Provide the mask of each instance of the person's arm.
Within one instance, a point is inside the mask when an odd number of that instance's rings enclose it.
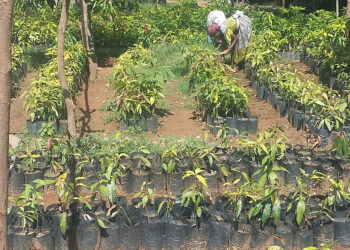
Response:
[[[237,42],[238,38],[235,34],[232,34],[231,36],[231,40],[232,42],[230,46],[228,47],[229,48],[220,53],[220,55],[226,55],[230,53],[234,47]]]

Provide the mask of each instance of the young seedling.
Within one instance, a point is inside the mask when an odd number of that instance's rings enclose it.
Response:
[[[142,206],[146,211],[148,221],[149,223],[149,219],[147,206],[149,201],[151,201],[152,206],[154,203],[154,191],[148,186],[152,183],[148,183],[144,181],[141,187],[139,192],[134,195],[134,198],[141,198],[141,201],[137,204],[137,208]]]
[[[202,213],[203,209],[207,209],[201,203],[204,199],[205,198],[205,194],[208,194],[208,190],[207,185],[206,178],[201,175],[201,174],[205,170],[201,170],[197,165],[197,167],[195,166],[193,171],[186,171],[185,175],[182,177],[183,179],[188,178],[194,179],[194,184],[191,185],[188,189],[184,190],[184,191],[181,198],[181,205],[183,205],[187,207],[191,204],[193,207],[193,211],[196,217],[196,220],[200,218],[201,218]]]

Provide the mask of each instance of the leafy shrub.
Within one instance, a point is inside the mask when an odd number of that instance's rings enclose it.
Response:
[[[190,80],[196,89],[198,100],[201,104],[205,106],[209,114],[222,117],[241,115],[248,107],[248,92],[244,89],[236,84],[234,79],[226,75],[225,70],[222,64],[220,64],[215,55],[210,50],[197,47],[193,47],[187,58],[188,62],[194,61],[191,66],[189,76]],[[192,56],[197,59],[191,59]]]
[[[111,81],[110,85],[114,92],[113,98],[107,105],[107,110],[112,112],[108,119],[110,120],[137,121],[155,114],[157,104],[163,96],[161,92],[165,79],[161,73],[152,70],[151,51],[144,49],[141,45],[137,45],[131,48],[121,56],[115,66],[115,72]]]
[[[57,78],[57,57],[53,57],[48,63],[48,64],[39,71],[39,76],[32,81],[29,89],[22,94],[22,97],[25,97],[24,104],[31,120],[34,121],[40,120],[47,121],[54,121],[58,119],[64,119],[66,116],[66,109],[60,84]],[[87,53],[80,43],[65,48],[65,71],[70,90],[73,99],[78,92],[78,86],[82,76],[86,71],[87,57]],[[47,55],[51,55],[53,56],[57,54],[57,47],[54,47],[48,50]]]

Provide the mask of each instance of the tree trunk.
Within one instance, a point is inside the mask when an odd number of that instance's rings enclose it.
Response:
[[[89,20],[87,4],[84,0],[80,0],[80,3],[82,14],[81,32],[82,40],[84,48],[88,51],[89,74],[89,78],[95,81],[97,73],[97,68],[96,57],[94,51],[94,47],[89,26]]]
[[[350,0],[347,0],[346,18],[347,22],[346,21],[347,26],[346,30],[347,42],[350,47],[350,26],[349,28],[350,24]]]
[[[67,20],[69,9],[69,0],[62,0],[62,7],[60,21],[59,25],[58,44],[58,70],[57,74],[63,93],[63,98],[64,96],[67,111],[68,125],[68,130],[69,134],[73,137],[77,136],[76,122],[75,115],[75,109],[74,104],[71,98],[70,93],[69,87],[67,82],[64,67],[64,47],[65,35]]]
[[[336,0],[336,13],[338,19],[339,17],[339,0]]]
[[[282,7],[285,8],[286,6],[285,7],[286,3],[285,5],[285,0],[282,0]]]
[[[7,215],[8,193],[8,179],[9,163],[8,159],[9,149],[9,134],[10,112],[10,105],[11,75],[11,31],[13,12],[13,0],[0,0],[0,74],[0,201],[0,249],[8,249],[7,234]]]

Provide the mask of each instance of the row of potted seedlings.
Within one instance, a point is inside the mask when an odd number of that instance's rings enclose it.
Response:
[[[307,65],[312,73],[319,76],[322,83],[330,88],[337,90],[342,94],[346,94],[347,86],[347,82],[343,80],[342,81],[337,79],[337,76],[331,74],[330,71],[311,56],[303,54],[300,52],[289,51],[287,52],[278,52],[278,54],[282,59],[287,60],[301,61]]]
[[[279,76],[275,78],[257,80],[259,79],[251,73],[252,69],[247,64],[246,71],[247,77],[251,76],[251,87],[257,91],[258,98],[268,100],[273,107],[277,110],[281,117],[287,116],[292,126],[298,130],[303,129],[310,133],[319,135],[322,140],[322,146],[326,146],[335,140],[339,131],[343,131],[349,135],[350,129],[347,108],[348,105],[346,100],[338,96],[332,91],[325,92],[322,88],[310,82],[305,83],[301,83],[294,74],[281,72],[275,74]]]
[[[280,34],[279,40],[280,42],[278,48],[285,51],[279,52],[279,55],[288,60],[301,60],[307,65],[314,74],[319,75],[322,82],[329,87],[339,90],[344,95],[349,89],[349,77],[348,52],[346,42],[346,20],[345,16],[337,17],[334,12],[322,10],[307,14],[303,13],[300,9],[292,8],[288,10],[275,9],[273,13],[269,12],[252,12],[253,20],[260,20],[255,26],[256,31],[259,36],[267,30],[272,30]]]
[[[48,49],[46,54],[51,57],[51,60],[40,69],[38,77],[34,78],[30,84],[30,88],[23,93],[21,97],[24,98],[24,105],[28,114],[30,119],[27,122],[27,128],[32,133],[38,133],[43,126],[43,124],[50,124],[55,130],[64,132],[67,126],[66,123],[66,110],[63,96],[59,81],[57,77],[57,46],[51,47],[53,48]],[[80,84],[87,76],[87,52],[79,42],[65,47],[65,72],[70,89],[71,98],[74,99],[79,94],[80,88]]]
[[[350,247],[349,238],[347,234],[350,224],[347,214],[349,210],[349,191],[345,188],[342,179],[350,168],[347,161],[334,158],[323,152],[315,153],[303,147],[288,149],[284,138],[276,128],[259,134],[257,140],[253,141],[242,139],[242,147],[238,151],[227,148],[198,148],[191,157],[184,152],[178,152],[175,147],[165,150],[161,156],[157,156],[142,149],[128,156],[123,153],[108,155],[100,155],[99,161],[76,159],[80,162],[53,180],[35,180],[25,186],[25,190],[14,199],[14,205],[9,215],[9,242],[22,249],[29,249],[34,246],[44,249],[96,249],[138,249],[142,247],[148,249],[177,248],[181,246],[209,249],[213,247],[261,248],[271,245],[278,245],[286,249],[299,249],[335,240],[344,247]],[[42,196],[41,187],[54,184],[59,202],[44,209],[41,205]],[[166,192],[157,199],[156,179],[151,179],[154,171],[166,176]],[[214,198],[219,183],[217,177],[212,178],[211,173],[217,171],[222,177],[221,182],[227,182],[219,196]],[[148,177],[137,180],[132,179],[142,171],[148,173]],[[155,171],[155,166],[161,167],[163,171]],[[177,171],[180,176],[171,178]],[[125,188],[124,195],[118,187]],[[177,188],[180,192],[175,196]]]
[[[156,113],[158,112],[157,105],[164,96],[161,91],[166,80],[164,76],[161,73],[152,71],[152,52],[144,48],[139,44],[130,48],[118,58],[118,60],[114,66],[114,71],[110,85],[114,92],[112,99],[107,103],[106,108],[110,113],[108,120],[111,121],[117,121],[122,129],[125,129],[130,126],[135,127],[139,127],[145,131],[156,131],[158,126],[158,121]]]
[[[223,65],[219,62],[213,52],[208,49],[204,49],[197,46],[192,46],[187,56],[187,60],[190,68],[189,76],[191,87],[195,92],[200,112],[202,117],[209,125],[213,134],[217,134],[220,129],[225,129],[230,136],[234,136],[238,133],[257,133],[258,121],[257,117],[253,116],[247,111],[249,101],[248,92],[237,84],[233,78],[228,76]]]
[[[278,59],[277,53],[278,47],[274,50],[269,50],[271,44],[263,45],[252,45],[256,49],[256,53],[249,53],[249,61],[254,64],[246,63],[245,68],[246,75],[251,81],[251,86],[256,89],[258,98],[268,100],[277,110],[282,117],[287,115],[292,125],[298,129],[306,129],[312,133],[316,133],[321,137],[323,147],[329,143],[327,138],[332,131],[334,132],[330,140],[335,140],[337,130],[342,129],[345,133],[349,133],[348,128],[349,119],[347,99],[343,97],[335,90],[324,88],[316,84],[309,81],[305,82],[300,81],[296,74],[280,68],[274,64],[269,62]],[[266,35],[262,34],[260,39],[264,40]]]

